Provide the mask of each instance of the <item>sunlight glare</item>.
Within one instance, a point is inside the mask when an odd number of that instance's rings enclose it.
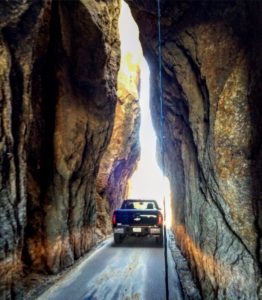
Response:
[[[141,87],[139,101],[140,99],[141,119],[140,136],[141,156],[136,170],[129,181],[129,198],[154,199],[158,202],[160,207],[163,208],[163,199],[165,196],[166,206],[166,212],[167,224],[170,224],[170,188],[169,181],[163,174],[156,161],[156,135],[153,127],[150,110],[149,99],[150,98],[149,91],[149,68],[145,59],[143,57],[141,67]]]
[[[128,198],[139,199],[155,199],[161,208],[163,208],[163,199],[165,196],[166,202],[166,219],[167,225],[170,224],[170,188],[169,181],[163,174],[156,161],[156,135],[152,123],[149,101],[149,80],[150,74],[148,65],[146,61],[142,56],[142,51],[139,39],[139,33],[138,28],[132,16],[128,5],[122,1],[122,7],[119,22],[121,46],[121,66],[124,67],[124,62],[126,58],[131,56],[133,62],[137,62],[140,66],[141,82],[139,100],[141,112],[140,142],[141,148],[141,156],[136,170],[129,181],[129,191]]]

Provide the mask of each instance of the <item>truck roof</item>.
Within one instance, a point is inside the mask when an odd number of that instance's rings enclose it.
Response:
[[[123,201],[135,201],[144,202],[153,201],[158,202],[154,199],[126,199]]]

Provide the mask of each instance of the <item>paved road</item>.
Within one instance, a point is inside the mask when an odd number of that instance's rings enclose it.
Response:
[[[38,300],[138,300],[162,300],[166,299],[165,292],[164,269],[164,250],[155,244],[155,240],[151,238],[140,238],[130,237],[118,246],[114,245],[112,239],[107,240],[102,246],[94,251],[78,266],[72,270],[64,277],[42,295]],[[169,253],[169,270],[170,300],[182,300],[181,291],[174,264]]]

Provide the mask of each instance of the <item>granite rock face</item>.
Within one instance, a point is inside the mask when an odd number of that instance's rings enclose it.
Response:
[[[164,112],[164,151],[165,171],[170,180],[172,191],[172,202],[173,228],[178,244],[190,263],[195,279],[201,289],[203,299],[262,299],[261,285],[261,168],[262,160],[261,135],[262,123],[261,119],[262,107],[260,99],[262,74],[262,26],[261,19],[262,7],[259,1],[178,1],[165,0],[161,2],[162,57]],[[157,132],[160,140],[160,117],[157,22],[156,1],[137,1],[127,0],[140,29],[140,36],[145,56],[149,63],[151,74],[152,111]]]
[[[54,273],[70,265],[94,244],[95,219],[96,217],[95,184],[101,158],[109,142],[112,133],[115,107],[117,100],[116,85],[120,59],[120,47],[117,24],[119,12],[119,0],[103,1],[7,1],[0,2],[0,96],[1,105],[0,130],[0,183],[1,187],[0,194],[0,272],[1,280],[0,291],[1,299],[15,298],[19,288],[16,278],[23,269],[31,268],[35,270]]]
[[[102,158],[100,165],[96,183],[97,191],[97,235],[102,237],[112,232],[112,225],[111,221],[112,211],[120,207],[122,201],[126,198],[128,189],[128,180],[135,169],[140,154],[139,139],[140,111],[138,99],[139,95],[140,69],[139,65],[140,61],[140,57],[135,57],[132,53],[128,52],[122,54],[120,68],[118,75],[117,86],[117,93],[118,99],[116,107],[113,131],[109,145]]]

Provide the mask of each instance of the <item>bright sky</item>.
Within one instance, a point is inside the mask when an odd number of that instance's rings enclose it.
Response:
[[[156,135],[153,128],[149,104],[149,76],[150,74],[148,65],[145,59],[143,57],[141,65],[141,87],[139,100],[141,111],[141,124],[140,133],[141,157],[137,169],[130,180],[129,184],[130,186],[128,198],[133,198],[154,199],[158,201],[162,208],[163,195],[165,194],[167,204],[170,202],[170,190],[169,181],[163,177],[162,172],[159,167],[156,160]],[[138,28],[132,16],[128,5],[122,1],[122,9],[119,22],[121,46],[121,54],[123,57],[129,52],[136,57],[142,56],[142,51],[139,39],[139,35]],[[170,210],[167,206],[167,211],[171,211]]]
[[[138,164],[137,169],[130,180],[130,193],[129,197],[136,198],[144,198],[148,199],[152,198],[161,201],[163,197],[163,187],[164,181],[162,173],[156,161],[156,137],[155,132],[153,128],[149,106],[149,68],[144,58],[141,66],[141,88],[140,95],[141,121],[140,134],[141,154],[141,158]]]

